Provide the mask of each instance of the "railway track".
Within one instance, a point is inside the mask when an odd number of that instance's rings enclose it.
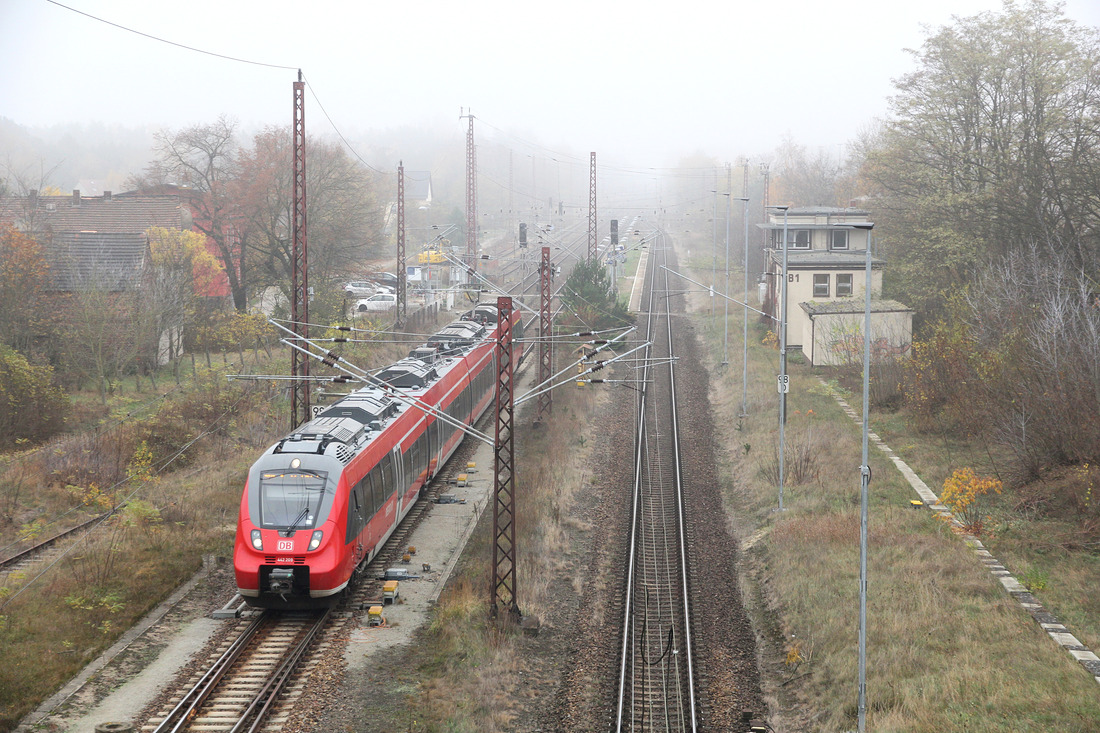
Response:
[[[650,342],[638,405],[632,513],[620,657],[616,731],[696,731],[699,718],[691,618],[687,538],[676,402],[675,367],[667,279],[656,274],[660,268],[651,267],[646,340]]]
[[[370,605],[381,605],[381,576],[385,569],[398,564],[406,550],[409,537],[442,491],[465,469],[477,445],[472,441],[463,441],[437,479],[432,482],[376,558],[365,566],[340,605],[322,612],[283,613],[246,610],[223,640],[208,653],[205,663],[179,687],[179,691],[140,729],[146,733],[180,733],[184,731],[202,731],[206,733],[243,733],[247,731],[279,731],[292,712],[294,701],[309,684],[316,657],[341,634],[343,627]],[[232,607],[239,597],[226,604]]]
[[[184,730],[223,731],[258,731],[268,724],[277,726],[283,721],[279,704],[288,688],[300,663],[328,624],[332,609],[319,613],[282,615],[270,612],[260,613],[239,622],[242,629],[223,644],[215,661],[205,669],[155,725],[146,725],[143,730],[159,733],[173,733]]]
[[[0,582],[9,574],[23,570],[34,563],[51,558],[51,551],[57,550],[63,540],[77,536],[83,531],[90,531],[93,525],[105,519],[107,515],[103,514],[87,520],[75,526],[18,553],[0,561]]]

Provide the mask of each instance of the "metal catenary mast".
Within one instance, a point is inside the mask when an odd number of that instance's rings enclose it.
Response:
[[[476,204],[476,150],[474,140],[474,117],[472,113],[459,116],[469,120],[466,143],[466,261],[467,267],[476,273],[477,265],[477,227]]]
[[[493,550],[493,581],[491,592],[490,614],[494,618],[500,618],[501,613],[508,613],[513,621],[520,622],[517,589],[515,461],[514,446],[514,399],[512,325],[513,306],[511,297],[503,296],[497,298],[498,309],[496,410],[497,414],[494,449]]]
[[[295,332],[303,339],[308,339],[308,305],[309,301],[306,208],[304,82],[300,69],[297,81],[293,83],[294,106],[293,111],[293,186],[291,271],[292,287],[291,318]],[[296,427],[308,421],[311,416],[310,400],[309,359],[298,350],[293,350],[291,359],[291,427]]]
[[[596,152],[590,152],[590,179],[589,202],[588,225],[588,260],[591,261],[595,259],[597,255],[597,232],[598,228],[597,217],[596,178]]]
[[[397,298],[396,324],[399,328],[403,327],[407,316],[407,276],[405,210],[405,193],[403,161],[399,161],[398,172],[397,219]]]
[[[552,316],[551,305],[552,295],[551,286],[553,271],[550,261],[550,247],[544,246],[541,250],[540,274],[539,369],[538,385],[548,384],[552,376]],[[537,402],[536,423],[540,423],[550,416],[552,409],[552,391],[548,390],[539,394]]]

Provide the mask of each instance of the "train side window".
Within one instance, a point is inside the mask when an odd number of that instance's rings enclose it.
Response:
[[[380,495],[381,491],[381,481],[379,467],[375,466],[370,472],[368,476],[369,481],[365,487],[368,491],[365,496],[365,503],[372,516],[379,510],[380,504],[377,499]]]
[[[422,473],[427,462],[426,450],[427,426],[426,429],[416,440],[413,447],[413,453],[414,457],[412,478],[416,478]]]
[[[383,492],[383,496],[387,498],[393,493],[395,482],[392,460],[391,454],[387,454],[380,460]]]
[[[355,485],[354,489],[351,493],[351,506],[349,506],[349,525],[353,531],[349,531],[347,540],[350,542],[358,535],[365,525],[365,521],[362,498],[363,494],[363,479]]]
[[[370,472],[364,480],[364,504],[367,511],[372,516],[376,513],[379,507],[375,502],[373,498],[376,492],[376,487],[379,482],[377,465]]]

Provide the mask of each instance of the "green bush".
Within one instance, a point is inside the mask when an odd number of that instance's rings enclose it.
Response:
[[[0,449],[7,449],[26,442],[37,442],[47,439],[61,430],[69,405],[67,397],[62,389],[53,385],[53,369],[48,366],[31,365],[23,355],[7,346],[0,345]]]

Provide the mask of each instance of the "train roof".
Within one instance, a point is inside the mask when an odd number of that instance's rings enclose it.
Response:
[[[496,306],[488,304],[479,304],[473,309],[463,314],[459,319],[463,321],[474,321],[492,324],[498,323],[499,319],[499,310]]]
[[[486,333],[486,327],[482,324],[475,321],[455,321],[445,327],[428,338],[428,344],[446,341],[472,341],[481,337]]]
[[[453,322],[428,338],[425,344],[412,350],[410,355],[376,373],[371,384],[348,394],[318,413],[315,417],[275,444],[271,453],[307,453],[333,456],[345,463],[351,460],[361,445],[371,439],[371,434],[382,430],[386,421],[411,407],[408,400],[398,398],[396,390],[420,390],[430,385],[459,363],[459,358],[484,339],[488,330],[485,324],[490,314],[486,311],[483,318]],[[495,316],[497,309],[491,306],[478,306],[473,313],[490,308]]]
[[[420,388],[437,378],[436,368],[414,358],[405,358],[376,374],[378,379],[394,387],[403,388]]]

